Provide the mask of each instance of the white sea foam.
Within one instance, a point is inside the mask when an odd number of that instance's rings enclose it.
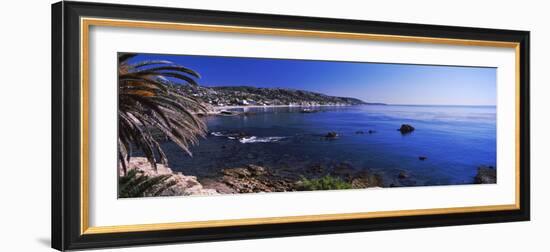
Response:
[[[244,144],[249,143],[262,143],[277,142],[285,138],[286,137],[261,137],[251,136],[249,137],[244,137],[239,139],[239,142]]]
[[[224,134],[220,132],[211,132],[210,134],[214,136],[220,137],[225,135]]]

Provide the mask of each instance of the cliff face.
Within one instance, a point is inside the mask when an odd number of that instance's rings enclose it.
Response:
[[[205,103],[215,106],[253,105],[307,105],[311,106],[318,105],[352,105],[371,104],[355,98],[331,96],[319,93],[301,90],[286,89],[278,88],[259,88],[247,86],[204,87],[197,87],[181,86],[180,90],[203,101]]]

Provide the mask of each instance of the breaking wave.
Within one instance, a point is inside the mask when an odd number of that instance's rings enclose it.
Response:
[[[242,134],[236,133],[211,132],[210,135],[218,137],[225,137],[228,139],[233,140],[237,140],[241,143],[245,144],[250,143],[266,143],[277,142],[282,140],[286,138],[286,137],[273,136],[269,137],[246,136]]]
[[[244,144],[249,143],[262,143],[277,142],[285,138],[286,137],[261,137],[251,136],[249,137],[244,137],[239,139],[239,142]]]
[[[211,132],[210,134],[214,136],[220,137],[225,135],[221,132]]]

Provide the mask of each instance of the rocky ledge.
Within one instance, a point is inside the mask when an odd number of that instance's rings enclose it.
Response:
[[[221,177],[214,179],[206,179],[202,181],[205,187],[214,189],[220,193],[224,194],[239,193],[266,192],[276,192],[295,191],[294,187],[295,181],[290,178],[286,178],[282,176],[275,175],[270,171],[264,167],[250,164],[244,167],[225,169],[221,170]]]
[[[201,182],[205,188],[211,188],[222,194],[245,193],[272,192],[278,192],[299,191],[304,190],[303,185],[303,177],[290,174],[278,174],[265,167],[251,164],[242,167],[225,169],[220,172],[220,177],[201,180]],[[309,170],[305,171],[304,175],[308,175],[309,179],[319,179],[325,176],[329,176],[340,179],[350,187],[355,189],[371,187],[383,187],[382,177],[377,174],[373,174],[367,171],[354,172],[345,165],[339,165],[331,172],[327,173],[323,168],[313,165]]]
[[[135,169],[143,172],[144,175],[152,177],[163,175],[172,175],[172,177],[166,181],[176,181],[176,183],[168,189],[164,190],[160,196],[204,195],[214,195],[218,194],[216,190],[204,188],[195,176],[186,176],[179,172],[174,172],[168,167],[161,164],[157,164],[157,170],[154,169],[145,157],[132,157],[129,162],[128,169],[129,170]],[[123,170],[119,167],[119,176],[123,176],[124,174]]]
[[[164,175],[173,175],[165,183],[172,183],[169,181],[177,181],[174,185],[163,191],[160,196],[214,195],[223,194],[248,193],[271,192],[284,192],[304,190],[303,185],[303,181],[304,177],[293,174],[282,174],[274,172],[266,167],[250,164],[243,167],[231,168],[221,170],[218,176],[199,180],[194,176],[186,176],[179,172],[175,172],[167,166],[161,164],[157,164],[157,171],[152,167],[145,157],[131,157],[128,167],[128,170],[136,169],[142,172],[144,176],[154,177]],[[308,179],[318,179],[326,176],[330,176],[339,179],[345,183],[349,184],[349,188],[383,187],[382,176],[365,171],[355,172],[346,162],[338,165],[330,172],[328,172],[320,166],[311,166],[306,172]],[[119,176],[123,176],[123,171],[119,167]]]

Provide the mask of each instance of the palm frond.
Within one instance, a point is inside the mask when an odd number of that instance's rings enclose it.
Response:
[[[151,196],[159,196],[165,191],[171,188],[178,183],[176,180],[172,179],[172,175],[163,175],[155,176],[151,177],[146,175],[141,171],[134,169],[128,171],[126,175],[119,177],[119,181],[118,192],[120,198],[146,197]]]
[[[120,62],[124,62],[138,55],[135,53],[119,53],[118,59],[120,65]]]
[[[154,65],[158,65],[173,64],[171,61],[161,60],[152,60],[150,61],[144,61],[131,65],[135,68],[137,68]]]
[[[147,72],[151,72],[168,71],[166,70],[172,71],[185,73],[193,76],[197,78],[200,78],[200,75],[196,72],[192,70],[182,66],[176,65],[163,65],[165,66],[161,66],[149,68],[143,71]]]
[[[206,127],[204,121],[197,115],[206,113],[206,108],[200,101],[178,90],[177,85],[198,85],[196,78],[201,77],[198,73],[192,70],[168,61],[156,60],[132,63],[128,61],[134,58],[137,54],[119,54],[119,86],[118,129],[119,161],[125,173],[129,158],[132,154],[132,147],[140,149],[155,169],[157,163],[167,164],[168,160],[153,132],[160,132],[168,139],[175,143],[185,152],[191,155],[189,146],[198,143],[199,136],[205,137]]]

